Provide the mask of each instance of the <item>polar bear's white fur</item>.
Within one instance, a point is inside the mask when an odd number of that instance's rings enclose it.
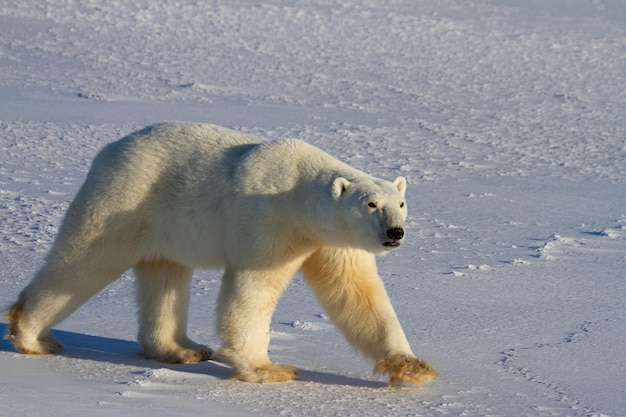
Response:
[[[298,140],[265,141],[216,126],[201,124],[170,123],[151,126],[106,146],[95,159],[85,182],[69,208],[46,262],[8,311],[9,337],[20,352],[35,354],[55,353],[62,349],[49,330],[129,268],[134,268],[138,286],[139,338],[145,356],[168,362],[196,362],[217,357],[232,365],[234,379],[257,382],[280,382],[295,378],[295,368],[271,363],[268,357],[270,320],[279,296],[299,269],[332,319],[353,346],[376,362],[375,370],[390,374],[391,382],[424,383],[438,375],[434,368],[413,354],[378,275],[374,255],[390,251],[402,243],[407,210],[404,198],[406,182],[402,176],[391,182],[378,179],[350,167],[314,147]],[[190,281],[194,267],[225,269],[217,307],[218,331],[224,345],[216,355],[207,347],[191,341],[186,334]]]

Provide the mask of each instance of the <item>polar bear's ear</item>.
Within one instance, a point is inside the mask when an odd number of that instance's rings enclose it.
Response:
[[[342,177],[338,177],[333,181],[332,194],[333,198],[336,199],[340,198],[343,195],[347,188],[350,183],[348,180]]]
[[[407,186],[406,179],[405,177],[399,176],[393,182],[397,189],[403,197],[405,195],[406,187]]]

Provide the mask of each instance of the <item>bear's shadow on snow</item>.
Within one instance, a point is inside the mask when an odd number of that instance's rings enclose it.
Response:
[[[90,360],[94,361],[141,367],[152,369],[168,369],[209,375],[222,379],[227,379],[230,375],[230,369],[224,365],[211,362],[204,362],[196,364],[169,364],[143,358],[140,354],[141,348],[137,342],[125,340],[96,336],[58,330],[52,330],[54,335],[63,345],[63,351],[58,355],[67,358]],[[10,341],[3,337],[0,340],[0,352],[16,352]],[[0,322],[0,335],[5,335],[8,330],[8,324]]]
[[[65,346],[60,355],[67,358],[79,359],[156,369],[168,369],[180,372],[187,372],[212,376],[226,381],[230,376],[230,368],[222,363],[210,361],[194,364],[169,364],[143,358],[138,353],[142,350],[137,342],[57,330],[53,330],[54,335]],[[297,381],[306,382],[313,382],[326,385],[341,385],[345,386],[379,388],[387,386],[385,382],[360,379],[338,374],[300,369]],[[10,341],[3,337],[8,332],[8,324],[0,322],[0,352],[16,352]]]

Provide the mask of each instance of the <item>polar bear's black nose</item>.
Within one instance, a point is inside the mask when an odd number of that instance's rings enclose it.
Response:
[[[402,239],[404,235],[404,231],[403,228],[397,227],[393,228],[391,228],[387,230],[387,236],[391,239],[398,240]]]

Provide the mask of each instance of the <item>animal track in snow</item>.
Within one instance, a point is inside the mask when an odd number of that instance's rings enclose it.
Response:
[[[548,389],[549,395],[554,395],[564,407],[572,410],[576,410],[576,416],[583,410],[583,415],[590,416],[602,416],[590,407],[584,404],[582,400],[577,398],[565,388],[558,383],[549,380],[529,367],[522,364],[524,360],[523,353],[530,351],[538,351],[543,349],[556,348],[568,344],[581,342],[590,335],[595,323],[590,321],[584,321],[572,331],[567,333],[560,341],[552,342],[536,343],[530,346],[522,346],[511,348],[501,352],[502,356],[500,360],[496,363],[501,366],[506,373],[515,377],[524,379],[529,382],[535,383],[543,386]]]

